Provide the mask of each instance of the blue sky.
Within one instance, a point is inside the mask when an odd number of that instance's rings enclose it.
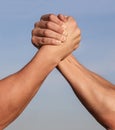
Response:
[[[51,0],[44,1],[44,0],[18,0],[1,0],[0,5],[0,61],[1,59],[0,68],[0,78],[6,77],[8,75],[17,71],[23,67],[33,56],[37,50],[32,46],[31,41],[31,31],[35,22],[38,21],[41,15],[49,13],[56,13],[54,14],[62,13],[66,15],[70,15],[74,17],[78,23],[82,33],[82,39],[80,48],[73,53],[79,61],[86,67],[102,76],[111,82],[115,83],[115,0],[99,0],[95,1],[91,0],[75,0],[71,1],[63,0],[59,0],[55,1]],[[104,130],[86,110],[75,96],[70,86],[59,72],[55,68],[43,84],[39,92],[32,101],[19,118],[10,125],[6,130],[54,130],[78,130],[76,129],[83,130]]]

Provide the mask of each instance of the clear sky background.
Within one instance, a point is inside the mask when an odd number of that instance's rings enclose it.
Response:
[[[86,67],[102,76],[111,82],[115,84],[115,0],[58,0],[4,0],[0,0],[0,63],[0,78],[3,78],[19,70],[33,57],[37,50],[32,46],[31,41],[31,31],[35,22],[38,21],[41,15],[49,13],[56,13],[54,14],[62,13],[66,15],[70,15],[74,17],[78,23],[82,33],[82,39],[80,48],[73,53],[79,61]],[[46,79],[38,93],[29,105],[21,115],[10,126],[5,129],[7,130],[103,130],[104,128],[98,124],[94,118],[89,114],[76,97],[68,83],[58,71],[55,68],[50,75]]]

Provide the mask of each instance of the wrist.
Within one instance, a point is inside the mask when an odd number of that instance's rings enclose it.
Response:
[[[70,63],[73,57],[73,55],[71,54],[69,55],[58,63],[58,67],[63,66],[65,64],[67,64],[65,63],[69,61]]]
[[[44,60],[48,63],[47,64],[53,65],[55,67],[58,65],[61,60],[60,56],[58,56],[60,55],[56,53],[56,51],[55,46],[47,45],[45,47],[45,45],[41,47],[38,53],[40,54],[41,53],[43,60]]]

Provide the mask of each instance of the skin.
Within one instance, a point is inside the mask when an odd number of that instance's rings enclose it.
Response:
[[[72,27],[67,29],[70,34],[70,31],[73,35],[70,38],[66,44],[64,44],[65,38],[62,38],[62,34],[64,33],[64,29],[67,25],[63,25],[63,22],[59,22],[57,26],[56,30],[58,29],[58,31],[55,31],[52,27],[52,24],[55,25],[55,19],[53,18],[54,21],[49,23],[49,21],[45,22],[44,27],[50,27],[50,31],[52,34],[51,38],[46,39],[43,38],[45,37],[41,37],[40,40],[43,44],[45,40],[49,40],[51,44],[55,43],[60,45],[56,46],[49,45],[45,46],[42,46],[30,62],[26,65],[19,71],[5,78],[0,80],[0,130],[2,130],[20,115],[27,105],[38,91],[41,85],[49,73],[58,65],[60,61],[69,55],[78,45],[80,41],[80,38],[76,39],[76,32],[73,32],[79,28],[75,24],[70,26]],[[38,34],[35,32],[41,32],[38,28],[40,24],[39,22],[35,24],[35,27],[32,32],[32,42],[34,43],[38,40],[37,37]],[[52,40],[52,35],[53,37],[56,33],[58,36],[58,33],[61,33],[61,40],[58,40],[58,43],[56,39]],[[74,21],[72,19],[68,18],[68,20],[66,24],[70,24]],[[49,15],[48,19],[50,20],[55,15]],[[49,30],[48,30],[43,33],[45,35],[49,34]],[[71,40],[76,41],[71,44],[70,43]]]
[[[71,54],[68,56],[59,63],[57,67],[58,69],[67,80],[70,84],[74,91],[76,95],[89,112],[91,113],[98,122],[108,130],[115,130],[115,89],[115,85],[106,80],[97,74],[89,70],[79,63],[77,59]],[[67,30],[67,28],[72,28],[71,27],[72,25],[70,24],[75,24],[75,22],[73,18],[74,23],[67,24],[67,27],[65,30],[65,33],[67,37],[65,43],[65,44],[69,42],[72,44],[75,41],[69,40],[72,35],[74,34],[69,34]],[[59,15],[56,17],[66,25],[67,20],[68,22],[68,17],[66,17],[62,15]],[[52,19],[48,20],[49,15],[45,15],[45,19],[44,16],[41,19],[41,23],[47,21],[55,21]],[[56,36],[50,36],[51,34],[46,34],[48,35],[44,35],[44,38],[48,38],[49,36],[52,38],[52,40],[56,39],[60,40],[60,37]],[[40,44],[41,45],[46,45],[50,43],[46,40],[41,44],[39,41],[34,43],[36,46]],[[50,29],[48,26],[46,28],[40,25],[38,27],[42,29],[43,28],[47,30]],[[76,38],[80,37],[80,31],[78,31],[80,29],[78,29]],[[55,25],[51,27],[56,31],[58,31]],[[36,32],[38,34],[37,37],[40,38],[39,32],[40,31]],[[62,33],[58,32],[59,34],[63,35]],[[53,22],[56,23],[56,22],[57,21]],[[55,43],[51,44],[54,45],[54,44]]]

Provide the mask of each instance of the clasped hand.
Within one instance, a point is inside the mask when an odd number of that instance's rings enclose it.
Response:
[[[59,56],[60,60],[61,60],[67,56],[73,51],[78,48],[81,39],[81,35],[80,30],[76,22],[73,17],[67,16],[65,16],[61,14],[57,15],[59,16],[52,14],[46,14],[41,17],[40,21],[36,22],[34,28],[32,32],[32,41],[33,45],[40,49],[44,45],[50,45],[50,47],[52,50],[51,45],[53,46],[53,53]],[[57,51],[54,51],[55,50]]]

